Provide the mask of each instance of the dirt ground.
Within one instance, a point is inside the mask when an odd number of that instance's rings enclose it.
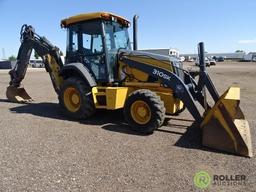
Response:
[[[125,123],[121,111],[112,112],[98,111],[94,118],[82,122],[70,121],[61,115],[58,105],[57,97],[52,87],[48,74],[39,70],[28,73],[23,83],[28,91],[35,101],[30,104],[21,104],[9,103],[4,96],[9,77],[6,72],[0,72],[0,191],[57,191],[61,192],[68,191],[129,191],[133,192],[152,191],[200,191],[194,186],[193,178],[195,173],[202,170],[207,172],[211,175],[246,175],[246,181],[234,186],[226,185],[211,185],[206,191],[256,191],[256,164],[255,157],[251,158],[240,157],[212,150],[201,146],[201,139],[200,130],[192,126],[193,120],[191,115],[186,111],[177,117],[173,117],[166,126],[162,127],[151,136],[141,136],[131,131]],[[233,84],[241,86],[241,101],[240,105],[248,120],[251,129],[253,146],[256,146],[256,125],[255,114],[256,104],[255,100],[256,92],[256,63],[224,62],[209,68],[209,73],[220,93]],[[192,63],[186,63],[187,67],[191,68]]]

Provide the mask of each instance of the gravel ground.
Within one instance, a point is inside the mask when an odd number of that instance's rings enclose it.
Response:
[[[246,181],[242,185],[232,186],[221,186],[211,185],[206,191],[256,191],[256,163],[255,158],[245,158],[207,149],[201,146],[200,133],[193,124],[192,116],[186,111],[178,117],[173,117],[168,124],[149,136],[141,136],[129,130],[124,121],[121,111],[110,112],[98,111],[94,118],[81,122],[71,121],[62,116],[59,109],[56,95],[52,87],[48,74],[39,70],[29,72],[23,82],[26,88],[35,101],[30,104],[18,104],[6,102],[5,91],[9,78],[6,72],[0,72],[0,191],[57,191],[61,192],[68,191],[140,191],[198,191],[193,182],[193,177],[196,172],[202,170],[206,171],[211,175],[246,175]],[[256,92],[255,80],[256,72],[256,63],[223,62],[209,68],[209,72],[218,90],[222,92],[232,84],[238,84],[241,88],[241,107],[249,122],[252,134],[253,146],[256,146],[255,139],[255,129],[256,125],[255,114],[256,104],[255,100]],[[184,65],[191,68],[191,62]]]

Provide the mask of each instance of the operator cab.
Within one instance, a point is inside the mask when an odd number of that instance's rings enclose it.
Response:
[[[120,49],[131,49],[129,37],[128,33],[128,29],[130,22],[121,17],[110,13],[104,13],[96,13],[77,15],[61,21],[61,26],[67,28],[67,38],[66,60],[66,64],[71,63],[79,62],[84,64],[89,70],[92,74],[97,82],[104,83],[114,82],[118,80],[117,77],[118,66],[117,63],[117,54]]]

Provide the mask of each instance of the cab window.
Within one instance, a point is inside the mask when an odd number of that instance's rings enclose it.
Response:
[[[75,26],[70,27],[69,38],[70,38],[69,43],[70,44],[69,49],[69,53],[67,53],[69,61],[67,62],[80,62],[84,64],[90,71],[94,75],[95,79],[101,82],[108,81],[107,68],[105,64],[105,56],[104,51],[102,23],[97,21],[88,22],[74,25]]]

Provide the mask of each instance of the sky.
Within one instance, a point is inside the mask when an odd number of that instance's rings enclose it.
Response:
[[[237,50],[252,51],[256,51],[256,26],[255,22],[256,14],[256,1],[252,0],[188,0],[95,0],[24,0],[20,1],[16,0],[0,0],[0,58],[3,58],[3,48],[6,59],[11,55],[16,55],[20,44],[19,37],[20,27],[25,23],[34,26],[38,34],[46,37],[55,45],[65,52],[66,42],[66,30],[60,28],[60,20],[70,16],[82,13],[104,11],[112,12],[125,17],[131,21],[135,13],[139,15],[138,42],[139,49],[168,48],[175,48],[179,49],[181,53],[196,53],[197,48],[197,43],[201,41],[205,42],[205,47],[207,52],[215,53],[226,52],[234,52]],[[130,36],[132,39],[132,30],[130,30]]]

